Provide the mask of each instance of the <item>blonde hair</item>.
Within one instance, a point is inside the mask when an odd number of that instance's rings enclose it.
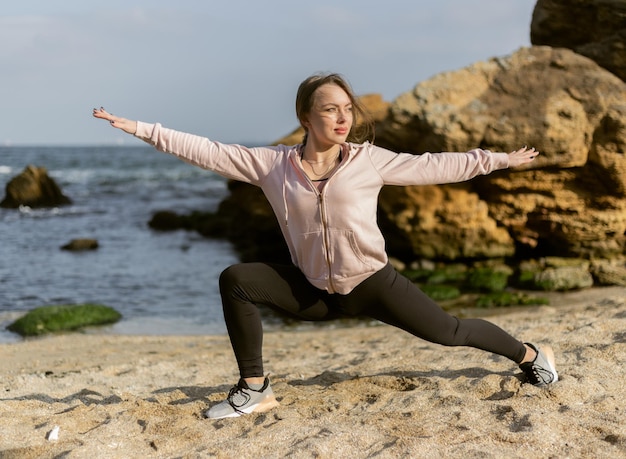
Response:
[[[374,135],[374,124],[370,116],[365,109],[363,105],[355,95],[349,83],[340,75],[336,73],[325,73],[312,75],[303,81],[298,88],[295,106],[298,119],[305,132],[302,143],[305,145],[308,137],[308,131],[304,124],[313,106],[315,91],[320,87],[326,84],[335,84],[345,91],[351,102],[353,110],[353,124],[347,140],[351,142],[361,143],[367,140],[373,141]]]

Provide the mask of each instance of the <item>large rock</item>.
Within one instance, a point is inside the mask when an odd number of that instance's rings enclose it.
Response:
[[[626,84],[590,59],[566,49],[534,47],[521,49],[510,56],[477,63],[461,70],[440,74],[398,97],[391,105],[388,117],[379,124],[376,143],[394,150],[418,153],[426,151],[462,151],[478,146],[496,151],[512,151],[525,144],[534,146],[542,153],[530,167],[496,172],[460,185],[439,186],[436,193],[429,187],[392,188],[383,190],[381,197],[382,222],[388,233],[395,235],[391,246],[399,258],[424,257],[446,259],[491,257],[499,255],[611,257],[624,252],[626,224]]]
[[[538,0],[535,6],[532,19],[530,36],[532,45],[544,45],[569,48],[592,59],[600,65],[626,81],[626,0]]]
[[[492,258],[511,256],[515,253],[514,243],[506,228],[498,227],[496,221],[490,217],[487,203],[476,194],[465,187],[441,186],[425,186],[421,187],[385,187],[381,193],[379,223],[386,237],[388,250],[392,255],[407,263],[417,258],[453,260],[457,259]]]
[[[42,207],[54,207],[62,205],[70,204],[71,200],[62,193],[59,187],[53,179],[49,177],[45,168],[28,165],[24,171],[9,181],[6,187],[6,194],[4,199],[0,203],[0,207],[9,208],[17,208],[22,205],[33,208]]]

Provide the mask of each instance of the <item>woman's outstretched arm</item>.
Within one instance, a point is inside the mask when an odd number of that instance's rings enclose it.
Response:
[[[116,128],[120,129],[129,134],[134,135],[137,131],[137,121],[130,120],[123,118],[115,116],[111,114],[104,110],[101,106],[99,109],[94,108],[93,112],[93,116],[97,118],[103,119],[109,121],[112,126]]]

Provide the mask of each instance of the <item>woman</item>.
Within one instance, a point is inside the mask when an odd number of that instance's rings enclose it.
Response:
[[[94,109],[94,115],[166,152],[198,166],[212,170],[228,178],[247,182],[261,187],[273,208],[290,251],[293,264],[288,266],[263,263],[248,263],[231,266],[222,273],[219,282],[225,321],[240,373],[240,381],[231,389],[226,400],[206,410],[205,416],[216,419],[266,411],[278,405],[263,369],[262,354],[262,325],[257,305],[265,305],[304,320],[326,320],[348,315],[364,315],[395,326],[423,339],[448,346],[470,346],[504,356],[519,364],[531,383],[541,387],[558,380],[552,350],[521,342],[490,322],[480,319],[459,319],[448,314],[389,264],[383,237],[376,223],[377,195],[383,185],[417,185],[461,182],[478,175],[531,162],[539,152],[525,147],[508,154],[477,149],[462,153],[398,154],[369,144],[347,142],[360,126],[371,133],[371,123],[359,121],[366,115],[347,82],[336,73],[309,77],[299,87],[296,100],[297,116],[306,133],[302,145],[249,148],[236,145],[225,145],[200,137],[114,116],[103,109]]]

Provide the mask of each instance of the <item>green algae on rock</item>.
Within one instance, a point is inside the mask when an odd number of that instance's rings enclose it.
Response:
[[[112,308],[107,306],[95,304],[81,304],[79,305],[59,305],[45,306],[33,309],[25,315],[8,326],[7,329],[23,336],[37,336],[49,333],[77,330],[89,326],[103,325],[117,322],[121,318],[121,314]]]

